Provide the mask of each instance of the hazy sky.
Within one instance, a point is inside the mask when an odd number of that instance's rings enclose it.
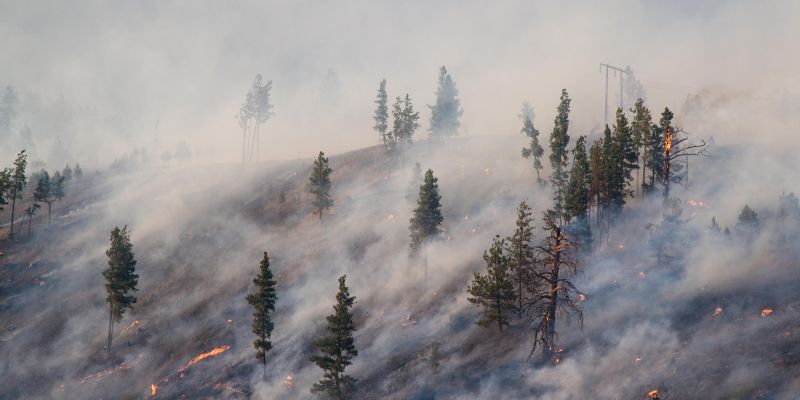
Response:
[[[708,90],[764,103],[761,108],[798,107],[800,62],[794,38],[800,37],[800,3],[789,1],[766,2],[625,1],[563,5],[549,2],[509,1],[496,2],[430,1],[381,2],[369,1],[103,2],[4,2],[0,3],[0,84],[11,84],[51,101],[63,96],[67,103],[85,107],[94,119],[81,126],[84,138],[66,144],[75,155],[107,146],[107,156],[123,154],[131,145],[157,149],[172,148],[177,141],[186,140],[203,161],[230,161],[239,158],[241,139],[235,115],[256,72],[272,80],[276,116],[265,125],[264,150],[267,157],[308,157],[320,149],[338,152],[377,143],[377,135],[371,131],[374,93],[381,78],[387,78],[390,97],[410,93],[422,116],[424,138],[439,66],[446,65],[457,82],[465,111],[461,132],[466,135],[515,134],[519,129],[516,114],[522,101],[528,99],[537,110],[537,127],[548,132],[561,88],[567,88],[574,99],[572,119],[575,134],[586,133],[602,124],[603,82],[599,62],[632,67],[647,90],[650,106],[659,111],[666,105],[677,110],[687,94]],[[332,70],[340,83],[339,91],[323,90],[323,79]],[[616,80],[611,82],[610,103],[616,102]],[[33,132],[50,137],[57,132]]]

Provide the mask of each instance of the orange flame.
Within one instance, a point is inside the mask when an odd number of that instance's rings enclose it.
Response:
[[[391,214],[388,214],[387,220],[389,221],[393,221],[395,218],[395,214],[393,213],[389,213]]]
[[[290,374],[288,375],[287,375],[283,381],[283,385],[288,388],[292,388],[294,385],[294,379],[292,375]]]
[[[644,279],[645,277],[645,272],[641,271],[643,272],[639,272],[639,277],[640,279]]]
[[[664,144],[665,152],[668,153],[670,152],[672,144],[672,134],[671,129],[668,128],[665,133]]]
[[[209,351],[201,354],[195,357],[190,361],[184,367],[179,370],[179,372],[182,372],[193,365],[207,358],[215,357],[221,354],[227,350],[230,349],[230,345],[224,345],[222,346],[216,347]]]
[[[638,366],[641,362],[641,358],[640,357],[636,357],[634,361],[634,364]]]
[[[723,310],[721,307],[716,307],[714,311],[714,316],[717,316],[721,314]]]
[[[586,299],[586,295],[583,293],[579,293],[578,297],[578,301],[581,302],[585,301]]]
[[[764,318],[770,315],[774,312],[774,309],[770,307],[767,307],[763,309],[761,313],[761,317],[765,317]]]
[[[81,384],[85,383],[90,380],[95,379],[102,378],[112,374],[115,372],[129,369],[128,365],[122,364],[117,367],[105,370],[99,372],[94,374],[88,375],[80,379]]]
[[[151,384],[150,387],[150,396],[155,396],[157,393],[157,384]]]
[[[659,397],[659,390],[657,389],[655,389],[648,392],[648,397],[651,399],[658,399]]]
[[[130,325],[123,329],[120,333],[123,333],[138,325],[141,322],[138,320],[134,320]]]

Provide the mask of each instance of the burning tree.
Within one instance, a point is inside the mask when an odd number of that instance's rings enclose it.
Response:
[[[706,143],[702,139],[700,144],[687,144],[688,134],[680,128],[676,129],[670,125],[674,114],[666,107],[659,122],[658,133],[663,135],[663,153],[661,175],[661,180],[664,186],[663,197],[666,204],[670,194],[670,184],[674,182],[678,183],[681,179],[673,174],[680,170],[688,161],[689,156],[706,155]],[[684,136],[679,135],[683,132]]]
[[[334,202],[330,194],[331,183],[330,178],[332,170],[329,166],[328,161],[324,154],[321,150],[318,156],[314,163],[307,187],[307,190],[314,196],[312,204],[319,216],[320,222],[322,221],[323,211],[333,206]]]
[[[253,344],[256,350],[256,358],[262,362],[264,370],[264,377],[266,380],[266,353],[273,348],[270,339],[274,325],[271,319],[270,314],[275,311],[276,295],[275,282],[270,266],[270,260],[267,252],[264,252],[263,258],[260,264],[260,269],[259,274],[252,280],[256,288],[256,292],[248,295],[246,299],[248,303],[254,307],[252,330],[257,337]]]
[[[111,244],[106,253],[109,259],[108,263],[109,267],[102,274],[106,280],[107,300],[109,304],[109,322],[107,352],[111,349],[113,334],[113,322],[120,322],[126,309],[131,308],[136,301],[136,297],[128,293],[137,291],[138,276],[135,272],[136,261],[134,255],[127,225],[121,229],[116,227],[112,230],[110,240]]]
[[[577,300],[579,294],[571,280],[580,270],[578,261],[572,256],[576,246],[566,235],[559,222],[557,213],[552,210],[545,212],[543,221],[546,235],[541,245],[537,247],[538,259],[530,290],[531,296],[526,303],[525,308],[532,317],[531,322],[533,326],[534,340],[531,356],[540,344],[546,358],[550,359],[556,352],[556,318],[558,313],[569,318],[574,315],[578,318],[582,327],[583,319],[582,310]]]
[[[411,249],[414,254],[422,248],[424,253],[424,248],[426,242],[439,233],[440,227],[443,221],[443,217],[441,213],[441,199],[437,183],[438,179],[433,176],[433,171],[429,168],[425,175],[423,183],[419,189],[419,195],[417,201],[417,207],[414,209],[409,228],[411,241]],[[427,256],[425,253],[425,274],[427,277]]]
[[[488,252],[483,252],[487,267],[487,274],[474,273],[474,278],[467,291],[473,297],[468,297],[468,301],[483,308],[482,319],[476,323],[484,328],[496,323],[500,331],[509,324],[515,309],[514,301],[515,297],[514,284],[510,272],[511,259],[505,252],[505,240],[496,236]]]
[[[353,333],[356,329],[353,320],[353,316],[350,310],[355,302],[355,297],[351,296],[345,282],[346,275],[339,278],[339,291],[336,296],[337,301],[334,307],[334,313],[326,317],[328,324],[327,328],[328,334],[315,342],[315,346],[321,351],[323,355],[314,355],[309,359],[323,370],[323,377],[319,382],[315,383],[311,389],[312,394],[322,394],[338,399],[350,399],[357,380],[344,373],[347,366],[351,364],[351,359],[359,354],[354,345]]]

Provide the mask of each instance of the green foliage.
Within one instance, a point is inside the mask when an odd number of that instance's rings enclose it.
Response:
[[[458,91],[454,81],[444,66],[441,66],[436,95],[436,100],[435,104],[429,107],[431,111],[430,126],[429,131],[431,137],[450,137],[456,135],[460,124],[459,120],[463,113],[458,96]]]
[[[758,217],[757,212],[747,205],[745,205],[738,216],[738,220],[737,227],[751,230],[756,229],[759,225],[759,221]]]
[[[0,211],[4,210],[4,206],[8,204],[8,192],[10,189],[12,184],[11,179],[12,173],[12,169],[8,168],[3,168],[5,169],[0,170]]]
[[[397,156],[399,152],[404,150],[406,146],[412,143],[414,134],[419,127],[419,113],[414,111],[410,96],[407,93],[404,98],[397,97],[392,107],[393,122],[392,137],[392,141],[395,147],[395,155]]]
[[[375,122],[373,129],[379,134],[382,141],[385,146],[389,146],[390,140],[387,134],[389,113],[388,110],[388,95],[386,89],[386,79],[382,79],[380,83],[375,102],[376,106],[373,118]]]
[[[573,150],[573,165],[570,174],[570,179],[566,194],[565,207],[565,219],[568,223],[572,221],[568,229],[582,250],[589,250],[591,247],[591,231],[588,216],[591,197],[590,198],[591,183],[593,178],[590,163],[585,144],[586,140],[586,136],[579,136]]]
[[[649,144],[651,140],[652,124],[652,117],[650,111],[644,104],[644,100],[640,97],[636,102],[633,109],[630,110],[634,115],[631,125],[631,132],[633,144],[636,150],[638,160],[640,154],[643,160],[642,171],[642,187],[646,187],[644,180],[645,175],[648,164],[648,153],[650,150]]]
[[[136,262],[127,225],[121,229],[116,227],[112,230],[110,238],[111,245],[106,254],[108,258],[108,268],[101,273],[106,280],[107,300],[110,306],[111,313],[115,321],[121,320],[126,309],[131,308],[136,301],[136,297],[131,292],[137,291],[138,277],[135,270]]]
[[[72,178],[72,174],[73,172],[70,166],[68,165],[66,165],[62,172],[62,175],[66,181],[70,181]]]
[[[276,295],[276,281],[270,268],[270,260],[267,252],[264,252],[263,258],[260,264],[259,273],[253,280],[255,287],[255,292],[247,295],[246,300],[254,309],[253,316],[252,331],[257,337],[253,344],[256,350],[256,358],[264,364],[266,375],[266,353],[273,348],[270,340],[274,325],[271,319],[271,313],[275,311]]]
[[[65,196],[65,179],[57,170],[53,175],[51,179],[51,184],[52,188],[51,189],[52,195],[55,200],[62,200]]]
[[[430,238],[438,234],[443,221],[443,217],[441,213],[441,198],[438,187],[438,179],[433,176],[433,171],[428,169],[425,175],[423,183],[419,189],[419,195],[417,201],[417,205],[410,220],[410,228],[411,245],[412,251],[416,251]]]
[[[509,256],[505,254],[506,241],[497,236],[488,252],[483,252],[487,267],[486,276],[475,272],[473,280],[468,288],[469,297],[468,301],[482,307],[482,317],[477,323],[484,328],[496,324],[500,330],[509,325],[512,315],[516,313],[514,283],[511,276],[511,262]]]
[[[14,162],[14,166],[9,174],[7,193],[9,194],[12,202],[12,207],[10,233],[10,237],[14,237],[14,220],[16,199],[23,199],[23,192],[27,182],[27,178],[25,172],[27,165],[27,155],[25,150],[21,150],[18,154]]]
[[[518,317],[522,319],[523,306],[523,302],[534,276],[533,270],[535,261],[534,252],[532,242],[534,237],[533,230],[533,221],[531,209],[524,200],[517,208],[517,213],[516,228],[513,235],[508,238],[508,253],[511,276],[515,291]]]
[[[328,160],[321,150],[318,156],[314,163],[307,187],[307,191],[313,195],[312,204],[319,216],[320,221],[322,220],[323,212],[333,206],[334,202],[330,194],[331,184],[330,177],[332,170],[329,166]]]
[[[51,201],[52,195],[52,186],[50,180],[49,174],[45,171],[43,171],[38,178],[36,186],[34,192],[34,201],[41,202],[47,202]]]
[[[539,130],[534,127],[532,120],[533,116],[532,117],[533,110],[528,111],[523,105],[522,115],[523,119],[523,127],[520,131],[531,139],[530,147],[523,147],[522,152],[522,156],[525,158],[533,158],[533,166],[537,174],[537,182],[542,182],[540,172],[543,167],[541,161],[544,150],[540,144],[539,139]]]
[[[355,302],[355,297],[351,296],[345,282],[346,275],[339,278],[339,291],[336,296],[336,302],[333,314],[327,316],[327,334],[316,341],[315,345],[322,354],[313,356],[309,359],[323,370],[323,377],[319,382],[315,383],[311,389],[311,394],[326,395],[338,399],[351,399],[356,381],[357,380],[345,374],[346,367],[351,365],[353,357],[357,356],[358,352],[354,344],[353,334],[356,330],[351,309]]]
[[[560,103],[557,109],[557,113],[554,122],[554,127],[550,137],[550,153],[549,157],[552,168],[551,182],[554,189],[554,207],[558,217],[561,218],[561,214],[563,210],[563,205],[568,176],[566,169],[568,158],[568,152],[567,148],[570,138],[568,134],[570,105],[571,100],[568,95],[567,90],[563,89],[560,99]]]

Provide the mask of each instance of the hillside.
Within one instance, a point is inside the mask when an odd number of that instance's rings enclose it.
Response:
[[[796,163],[787,151],[773,154],[761,173],[774,178],[760,180],[735,171],[734,165],[760,150],[724,147],[693,165],[692,188],[674,190],[682,205],[682,229],[666,232],[667,256],[655,258],[653,248],[664,211],[660,199],[630,199],[622,219],[585,259],[576,284],[584,295],[584,322],[558,320],[561,360],[555,364],[528,358],[531,348],[530,332],[522,321],[501,332],[475,325],[479,311],[466,300],[466,287],[473,273],[486,269],[482,257],[494,236],[512,234],[517,203],[526,198],[534,211],[537,240],[541,237],[541,215],[552,203],[550,188],[537,186],[530,162],[518,156],[524,136],[462,138],[444,143],[419,141],[397,163],[378,146],[332,156],[334,209],[319,223],[304,191],[312,160],[140,170],[123,173],[91,171],[69,186],[66,200],[55,204],[50,227],[43,213],[14,241],[0,242],[0,385],[2,398],[245,398],[264,399],[311,398],[309,388],[322,374],[308,359],[333,304],[337,277],[346,273],[351,293],[356,296],[356,345],[360,353],[348,371],[359,380],[356,399],[540,398],[545,399],[640,399],[657,387],[666,399],[706,398],[711,399],[791,399],[800,389],[800,309],[796,222],[774,217],[782,187],[780,176]],[[104,351],[107,315],[102,275],[111,228],[129,225],[140,277],[137,303],[116,328],[115,347],[108,357]],[[411,166],[416,162],[434,171],[441,187],[445,230],[443,239],[428,248],[428,270],[408,256]],[[269,251],[278,283],[278,301],[266,383],[253,354],[250,309],[245,300],[263,251]],[[741,204],[727,195],[732,192],[750,194],[764,224],[756,236],[741,238],[733,227]],[[735,231],[732,238],[719,237],[707,230],[712,215]]]

